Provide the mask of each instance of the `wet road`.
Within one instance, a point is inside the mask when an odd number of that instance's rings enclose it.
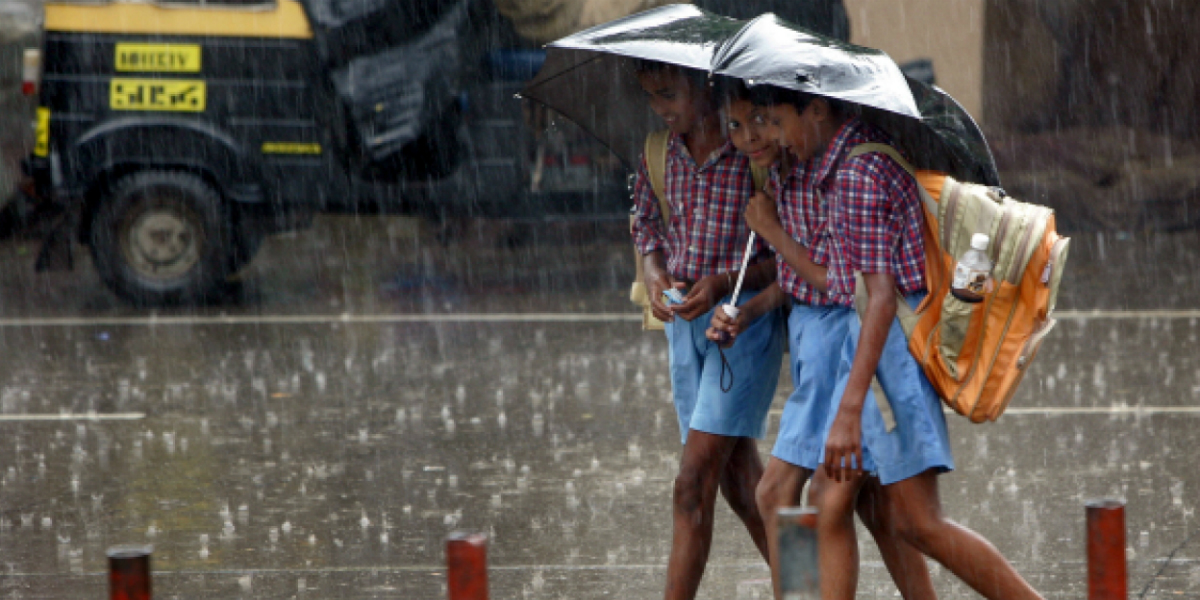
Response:
[[[679,447],[667,382],[665,340],[643,332],[624,298],[632,256],[620,223],[529,228],[467,223],[449,244],[415,221],[393,217],[328,217],[310,231],[269,240],[227,301],[208,307],[150,312],[125,307],[98,283],[84,256],[75,274],[33,274],[34,243],[19,239],[0,244],[0,598],[101,598],[107,595],[104,550],[114,544],[153,543],[156,597],[168,598],[444,598],[442,538],[454,529],[489,532],[492,598],[652,598],[660,595],[670,533],[669,496]],[[1131,594],[1152,598],[1200,597],[1200,537],[1194,538],[1200,473],[1200,359],[1194,349],[1200,332],[1200,248],[1195,233],[1078,236],[1060,305],[1062,324],[1049,338],[1005,418],[985,427],[950,418],[958,471],[941,480],[946,513],[991,539],[1039,589],[1052,598],[1085,598],[1084,500],[1107,495],[1127,499]],[[700,594],[704,598],[766,598],[765,568],[731,512],[720,508],[712,561]],[[864,535],[862,598],[893,598],[896,592]],[[942,598],[975,597],[944,570],[934,569]],[[783,375],[771,423],[773,432],[789,383]]]

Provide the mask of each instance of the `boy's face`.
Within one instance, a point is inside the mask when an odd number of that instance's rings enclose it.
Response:
[[[675,69],[663,69],[654,71],[647,71],[638,74],[639,83],[647,95],[651,109],[661,118],[670,130],[678,135],[686,135],[694,131],[707,114],[710,98],[706,89],[696,89],[689,77]]]
[[[767,117],[764,108],[756,106],[747,100],[733,99],[725,104],[726,125],[729,139],[738,150],[747,156],[756,166],[767,167],[778,161],[780,156],[780,150],[776,137],[767,125]]]
[[[803,112],[798,112],[793,104],[776,104],[764,108],[769,126],[780,146],[790,152],[802,163],[821,151],[821,125],[828,116],[827,104],[818,99],[809,103]]]

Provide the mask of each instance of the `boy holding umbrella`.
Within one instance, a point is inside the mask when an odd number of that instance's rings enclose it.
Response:
[[[650,105],[670,130],[667,142],[663,189],[671,214],[663,215],[650,180],[646,156],[641,159],[635,180],[633,237],[644,262],[645,282],[654,315],[666,323],[673,396],[684,446],[673,494],[674,528],[665,599],[692,599],[696,593],[711,545],[716,494],[719,489],[746,527],[760,552],[766,557],[766,535],[753,495],[763,470],[754,439],[764,436],[767,415],[778,381],[783,344],[779,310],[771,311],[741,334],[738,348],[723,353],[704,336],[713,308],[732,292],[749,232],[740,216],[754,189],[749,159],[736,152],[723,133],[718,112],[704,73],[653,61],[638,61],[636,74]],[[749,270],[744,286],[751,290],[764,288],[773,278],[774,266],[765,247],[758,243],[755,254],[759,259]],[[679,294],[673,301],[664,294]]]
[[[830,318],[840,307],[824,292],[830,248],[825,207],[813,193],[811,164],[783,149],[770,153],[758,149],[767,144],[779,146],[768,122],[767,106],[771,97],[760,87],[752,91],[739,79],[719,77],[731,141],[761,166],[770,166],[770,186],[756,194],[747,209],[746,219],[751,228],[765,237],[777,252],[778,278],[772,286],[740,307],[735,317],[720,310],[714,312],[708,337],[715,342],[731,343],[761,315],[790,302],[792,307],[786,323],[794,389],[785,406],[775,451],[757,491],[758,504],[767,529],[776,597],[780,596],[775,516],[777,508],[801,504],[801,492],[812,474],[797,454],[805,447],[819,447],[820,435],[811,424],[822,419],[835,382],[830,374],[836,363],[836,354],[828,350],[831,338],[845,334],[842,324]],[[869,486],[859,498],[856,511],[876,541],[889,571],[902,595],[907,599],[935,597],[925,560],[915,548],[898,538],[879,506],[878,486]]]

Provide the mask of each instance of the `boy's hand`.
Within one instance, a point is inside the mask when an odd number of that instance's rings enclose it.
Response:
[[[663,292],[668,289],[674,288],[682,291],[686,287],[684,283],[675,281],[663,270],[653,279],[648,272],[646,285],[649,296],[652,314],[662,322],[673,322],[675,306],[668,306],[663,299]]]
[[[740,306],[737,319],[732,319],[724,312],[723,308],[713,311],[713,316],[710,322],[710,326],[706,331],[706,338],[726,348],[734,344],[738,335],[745,331],[758,319],[770,312],[784,305],[786,301],[786,296],[776,284],[773,283],[764,290]]]
[[[689,321],[694,320],[710,310],[721,298],[731,291],[726,289],[730,278],[727,274],[723,273],[706,277],[698,281],[686,295],[683,302],[671,307],[675,314]]]
[[[851,481],[863,475],[863,459],[861,439],[861,412],[844,408],[839,409],[829,433],[825,449],[824,464],[827,476],[835,481]]]
[[[758,191],[750,199],[745,210],[744,217],[749,227],[760,236],[769,241],[773,238],[775,233],[783,229],[779,219],[774,196],[762,191]]]
[[[714,310],[709,329],[706,330],[706,338],[718,344],[724,348],[730,348],[736,341],[736,336],[748,326],[749,321],[745,310],[740,311],[737,319],[732,319],[722,309]]]

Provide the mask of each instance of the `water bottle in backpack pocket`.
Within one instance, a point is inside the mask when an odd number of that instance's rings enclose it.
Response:
[[[990,239],[987,234],[977,233],[972,236],[970,248],[960,257],[955,267],[951,284],[951,293],[959,300],[969,303],[980,303],[992,288],[991,273],[993,265],[987,254],[988,246]]]

